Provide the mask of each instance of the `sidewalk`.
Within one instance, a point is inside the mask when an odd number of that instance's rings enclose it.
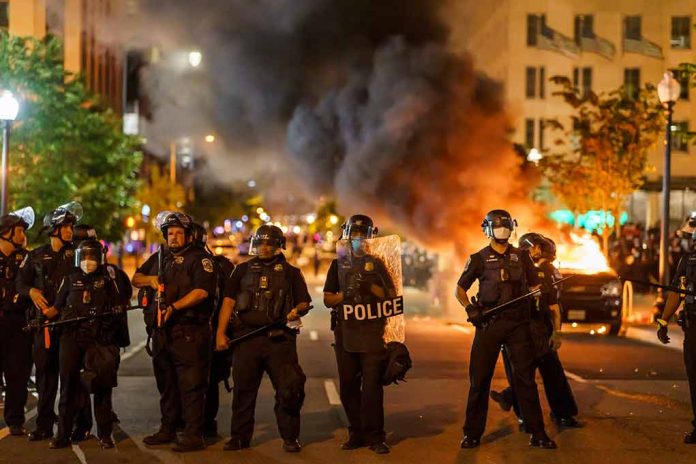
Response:
[[[653,312],[653,304],[656,298],[656,294],[635,294],[634,298],[632,311],[625,316],[623,333],[625,337],[681,351],[683,351],[684,332],[676,322],[676,318],[671,319],[669,326],[669,336],[671,340],[669,344],[665,345],[658,340],[656,334],[657,329],[656,324],[652,322]]]

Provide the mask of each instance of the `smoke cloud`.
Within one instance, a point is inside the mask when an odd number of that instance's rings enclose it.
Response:
[[[151,148],[166,147],[166,141],[183,134],[217,133],[219,142],[205,149],[209,171],[219,183],[245,182],[262,171],[275,180],[264,187],[280,195],[335,196],[342,214],[365,213],[374,216],[382,223],[432,246],[481,242],[480,222],[487,209],[506,208],[528,225],[537,214],[528,198],[529,178],[519,175],[521,159],[514,154],[509,138],[510,124],[499,85],[475,70],[471,57],[453,52],[448,45],[448,31],[442,18],[448,13],[445,0],[196,0],[141,0],[138,20],[131,20],[129,41],[142,45],[158,45],[164,56],[144,71],[145,88],[152,103],[148,137]],[[204,63],[199,69],[188,69],[174,50],[201,49]]]

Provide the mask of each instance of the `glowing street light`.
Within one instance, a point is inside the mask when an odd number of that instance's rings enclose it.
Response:
[[[9,170],[9,146],[10,130],[12,122],[16,119],[19,111],[19,103],[10,91],[3,91],[0,97],[0,121],[2,124],[3,142],[2,147],[1,176],[0,195],[0,215],[6,214],[8,202],[8,180],[7,178]]]
[[[539,151],[539,150],[535,148],[531,148],[527,156],[527,160],[532,163],[537,164],[540,162],[543,157],[543,156]]]
[[[209,134],[205,136],[205,141],[208,143],[213,143],[215,140],[216,139],[214,135],[210,134]]]
[[[339,218],[335,215],[332,214],[329,219],[331,224],[334,225],[336,225],[338,222]]]
[[[191,67],[196,68],[202,63],[202,54],[199,50],[194,50],[189,52],[188,56],[188,60]]]

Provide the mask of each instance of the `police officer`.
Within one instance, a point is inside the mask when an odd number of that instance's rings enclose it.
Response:
[[[683,301],[684,305],[679,317],[679,322],[684,332],[684,359],[690,391],[691,402],[694,418],[692,422],[693,428],[691,432],[684,434],[684,444],[696,444],[696,298],[692,295],[681,295],[677,293],[669,292],[661,318],[657,318],[657,336],[660,341],[665,344],[669,343],[668,328],[668,323]],[[672,285],[692,293],[696,291],[696,248],[692,246],[691,250],[683,255],[678,264]],[[681,228],[681,236],[690,235],[692,240],[696,241],[696,210],[688,216]]]
[[[538,276],[542,283],[541,293],[532,311],[530,327],[537,358],[536,365],[544,383],[544,389],[551,411],[552,418],[560,427],[579,427],[580,423],[576,419],[578,408],[558,354],[561,343],[561,315],[558,289],[554,287],[554,282],[562,278],[560,273],[553,265],[556,255],[556,246],[552,240],[537,233],[530,233],[522,236],[519,241],[519,250],[528,251],[538,269]],[[491,398],[499,404],[504,411],[513,407],[524,429],[523,421],[515,395],[513,380],[513,372],[508,353],[504,348],[503,355],[505,370],[510,386],[501,392],[491,391]]]
[[[539,281],[535,267],[527,252],[523,252],[509,244],[509,239],[516,225],[510,214],[503,210],[493,210],[487,214],[482,224],[483,231],[490,240],[490,244],[470,257],[458,282],[456,296],[461,305],[466,308],[469,319],[476,327],[470,358],[470,386],[461,448],[473,448],[480,445],[480,439],[484,432],[487,415],[490,386],[501,345],[508,351],[514,372],[514,383],[522,414],[531,433],[530,446],[548,449],[556,448],[556,444],[546,434],[534,376],[534,365],[535,356],[529,327],[530,301],[525,299],[491,316],[484,316],[483,311],[508,302],[527,293],[529,287],[537,288]],[[470,301],[466,292],[476,280],[480,281],[478,296]]]
[[[339,374],[340,397],[349,422],[349,439],[340,446],[344,450],[351,450],[366,446],[377,454],[387,454],[390,450],[385,443],[383,393],[382,379],[386,368],[386,351],[383,337],[384,333],[385,319],[361,320],[349,320],[339,316],[342,311],[335,309],[344,304],[375,304],[386,297],[395,297],[394,285],[384,264],[379,258],[365,253],[363,241],[372,237],[378,232],[371,218],[364,215],[353,215],[342,227],[342,239],[350,242],[350,258],[339,262],[336,258],[331,262],[324,288],[324,305],[334,309],[332,326],[335,337],[334,347]]]
[[[30,303],[28,299],[19,295],[16,286],[15,279],[20,265],[27,253],[25,249],[26,232],[34,223],[34,212],[30,206],[0,217],[0,365],[4,367],[5,386],[4,419],[11,435],[23,435],[27,432],[24,428],[25,417],[24,410],[28,394],[27,386],[30,376],[32,364],[31,353],[32,338],[30,334],[23,330],[26,320],[25,312]]]
[[[82,206],[78,203],[72,202],[60,206],[44,216],[42,231],[48,231],[50,242],[31,251],[22,263],[16,281],[19,294],[30,298],[33,304],[28,311],[28,319],[40,322],[56,319],[59,313],[52,306],[62,279],[74,271],[73,227],[82,215]],[[28,435],[30,442],[53,438],[53,426],[56,420],[54,405],[57,393],[59,376],[58,339],[47,330],[35,330],[33,344],[33,357],[36,368],[36,380],[38,395],[36,429]],[[79,415],[72,437],[73,441],[80,441],[88,437],[91,426],[91,412],[85,408]]]
[[[71,443],[69,436],[75,416],[83,406],[80,402],[84,399],[80,393],[83,386],[87,391],[86,401],[90,401],[88,393],[94,394],[94,408],[100,445],[106,449],[115,447],[112,437],[114,416],[112,405],[112,390],[117,384],[117,373],[119,362],[119,347],[124,345],[124,340],[119,340],[119,328],[123,323],[128,296],[120,294],[115,279],[109,273],[104,263],[104,251],[100,242],[94,239],[85,239],[78,245],[75,255],[75,264],[78,269],[66,277],[61,284],[54,306],[60,315],[60,320],[68,321],[78,317],[111,314],[97,319],[61,326],[59,347],[61,392],[59,406],[58,435],[50,444],[51,449],[67,448]]]
[[[256,257],[236,267],[225,288],[225,297],[218,322],[216,338],[216,350],[228,349],[230,341],[226,334],[230,320],[234,315],[233,328],[236,339],[245,335],[251,335],[234,346],[233,367],[233,396],[231,430],[231,439],[224,445],[224,450],[238,450],[249,447],[254,427],[254,415],[257,395],[264,371],[268,373],[275,390],[275,412],[278,428],[283,441],[283,449],[287,452],[300,452],[300,412],[304,398],[304,385],[306,378],[299,364],[296,346],[297,330],[289,327],[298,324],[299,318],[309,311],[311,299],[302,272],[288,263],[281,251],[285,246],[285,237],[278,227],[271,225],[260,226],[252,239],[251,251]]]
[[[161,424],[157,432],[144,438],[143,442],[150,446],[166,444],[176,441],[173,451],[184,452],[204,449],[203,430],[203,418],[210,364],[210,320],[213,310],[216,285],[213,261],[206,253],[192,245],[192,219],[181,212],[163,212],[157,220],[171,256],[164,263],[160,276],[164,291],[159,306],[161,313],[156,315],[156,327],[153,333],[153,365],[160,392]],[[139,288],[150,287],[156,290],[160,285],[160,277],[147,271],[153,267],[150,261],[158,258],[154,255],[134,274],[133,285]],[[175,432],[180,418],[184,421],[183,433],[178,439]]]
[[[216,417],[219,409],[219,384],[223,381],[227,382],[231,374],[231,350],[221,351],[214,350],[215,346],[215,333],[211,338],[212,355],[208,390],[206,394],[206,401],[204,411],[204,433],[206,437],[216,437],[218,432]],[[221,255],[215,255],[208,249],[207,244],[208,235],[206,229],[198,223],[193,223],[193,245],[207,253],[213,261],[215,267],[216,283],[215,309],[211,321],[211,327],[217,328],[220,308],[224,297],[224,289],[225,281],[230,278],[235,266],[225,257]]]

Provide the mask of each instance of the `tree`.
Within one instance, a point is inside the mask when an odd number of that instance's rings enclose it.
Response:
[[[137,186],[137,171],[141,161],[138,138],[123,135],[121,119],[84,86],[82,77],[64,71],[62,43],[52,36],[41,40],[29,37],[14,37],[0,32],[0,87],[11,90],[21,102],[20,118],[13,125],[9,179],[11,207],[33,206],[40,218],[58,205],[74,200],[81,202],[85,212],[82,222],[93,224],[103,239],[114,240],[120,238],[123,228],[123,219],[132,207],[133,193]]]
[[[145,228],[145,243],[160,243],[162,238],[161,233],[154,225],[154,220],[157,214],[162,211],[181,211],[184,205],[186,196],[184,188],[178,183],[172,183],[168,175],[164,175],[160,166],[153,162],[149,167],[148,180],[141,184],[135,196],[136,198],[135,207],[137,210],[136,215],[141,220],[145,220],[140,213],[144,205],[148,205],[150,209],[150,214],[147,218],[147,222],[143,224]]]
[[[664,128],[664,116],[662,107],[657,98],[655,87],[649,84],[633,93],[629,92],[623,87],[605,94],[596,94],[590,91],[582,94],[567,77],[557,76],[550,79],[560,88],[552,94],[561,97],[573,108],[572,127],[567,128],[557,119],[545,121],[545,125],[561,136],[554,141],[553,152],[546,154],[540,165],[553,191],[567,207],[576,213],[582,213],[592,210],[600,210],[604,212],[605,221],[602,230],[606,251],[610,233],[607,216],[618,218],[624,207],[627,197],[642,185],[649,151],[656,143]]]

